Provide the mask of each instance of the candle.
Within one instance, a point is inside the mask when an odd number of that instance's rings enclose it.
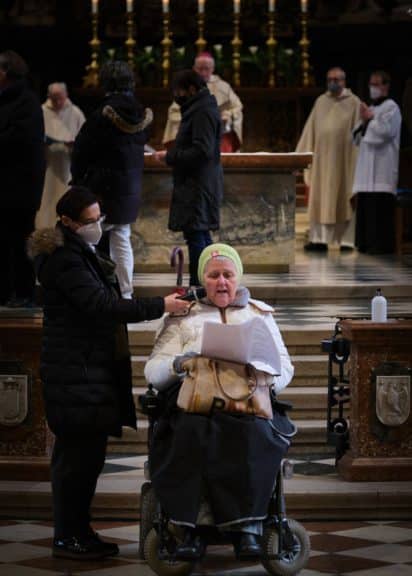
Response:
[[[134,12],[133,11],[133,0],[126,0],[126,9],[128,13]]]
[[[205,0],[198,0],[198,13],[204,13],[205,7]]]
[[[240,0],[234,0],[233,7],[234,12],[235,14],[239,14],[240,12]]]
[[[271,12],[275,12],[275,0],[269,0],[268,3],[268,11]]]
[[[162,0],[163,12],[164,13],[168,13],[169,11],[169,0]]]
[[[91,4],[92,14],[97,14],[98,12],[98,0],[91,0]]]
[[[301,0],[301,10],[304,14],[305,13],[307,12],[308,4],[308,0]]]

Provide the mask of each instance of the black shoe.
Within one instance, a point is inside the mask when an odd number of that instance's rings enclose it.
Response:
[[[103,558],[108,556],[111,554],[101,544],[94,541],[90,538],[84,538],[70,537],[72,538],[58,539],[54,539],[53,544],[52,555],[55,557],[66,558],[78,560],[93,560]]]
[[[106,555],[114,556],[119,554],[119,548],[117,544],[109,542],[102,540],[97,532],[90,530],[90,534],[88,535],[88,539],[92,542],[101,547],[101,549],[107,553]]]
[[[340,247],[340,251],[343,252],[351,252],[355,249],[351,246],[347,245],[341,245]]]
[[[34,303],[32,299],[28,298],[20,297],[14,297],[12,298],[5,303],[6,307],[13,308],[32,308],[34,307]]]
[[[253,560],[260,557],[262,552],[257,536],[253,534],[244,532],[243,534],[242,532],[238,541],[235,545],[235,549],[236,557],[240,560]]]
[[[195,530],[191,529],[187,529],[185,535],[184,541],[176,547],[175,555],[176,559],[194,561],[199,560],[204,555],[206,547],[204,543],[200,537]]]
[[[304,245],[304,250],[307,251],[322,252],[326,252],[328,249],[328,245],[324,243],[316,243],[310,242]]]

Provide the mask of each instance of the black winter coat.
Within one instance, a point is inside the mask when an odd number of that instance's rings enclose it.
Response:
[[[15,82],[0,93],[0,164],[2,199],[2,212],[9,219],[11,214],[15,214],[23,211],[27,214],[34,214],[38,209],[40,205],[44,181],[45,167],[44,125],[42,109],[35,95],[26,85],[25,80]]]
[[[91,430],[114,435],[121,435],[121,425],[136,427],[135,407],[133,402],[130,355],[127,343],[126,322],[136,322],[160,317],[164,311],[164,298],[121,299],[114,281],[113,264],[109,259],[102,259],[76,234],[58,223],[55,229],[40,230],[33,234],[30,249],[43,291],[44,311],[43,339],[41,357],[41,374],[48,424],[55,434],[65,434],[75,430]]]
[[[207,230],[215,230],[219,228],[219,210],[223,194],[223,173],[220,161],[221,119],[215,96],[211,95],[208,89],[204,88],[194,95],[181,107],[182,119],[174,146],[167,152],[166,163],[173,167],[174,186],[171,203],[169,219],[169,228],[174,231]]]
[[[105,97],[101,105],[85,122],[76,138],[73,149],[71,170],[73,184],[83,184],[90,188],[101,200],[102,210],[107,217],[106,222],[114,224],[127,224],[136,221],[140,201],[141,183],[144,158],[144,146],[147,140],[146,128],[153,118],[150,109],[144,109],[131,93],[126,93],[112,93]]]

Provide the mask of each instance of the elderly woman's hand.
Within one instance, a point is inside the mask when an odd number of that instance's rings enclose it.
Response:
[[[193,351],[189,351],[184,354],[182,354],[175,356],[173,363],[173,369],[176,374],[180,376],[180,375],[184,376],[186,372],[184,366],[183,366],[186,361],[197,356],[199,356],[199,354]]]

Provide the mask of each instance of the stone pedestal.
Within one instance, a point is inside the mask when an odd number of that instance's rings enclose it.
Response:
[[[4,480],[49,480],[49,465],[52,442],[52,435],[47,427],[44,410],[39,372],[39,363],[42,327],[42,317],[31,312],[13,313],[8,312],[0,315],[0,478]]]
[[[222,162],[224,173],[224,198],[221,210],[221,229],[212,233],[213,240],[231,244],[239,251],[246,272],[287,272],[294,261],[295,245],[295,220],[296,186],[295,171],[304,169],[311,162],[312,154],[255,154],[222,154]],[[138,218],[132,229],[132,240],[134,248],[136,272],[170,271],[170,253],[175,245],[183,247],[185,252],[185,262],[189,262],[182,234],[168,231],[169,206],[173,185],[171,169],[155,161],[151,155],[146,155],[143,179],[142,202]]]
[[[390,320],[385,323],[375,323],[364,320],[343,320],[341,324],[343,336],[351,341],[350,366],[350,449],[338,463],[338,471],[345,480],[356,481],[412,480],[412,425],[411,402],[412,336],[412,320]]]

